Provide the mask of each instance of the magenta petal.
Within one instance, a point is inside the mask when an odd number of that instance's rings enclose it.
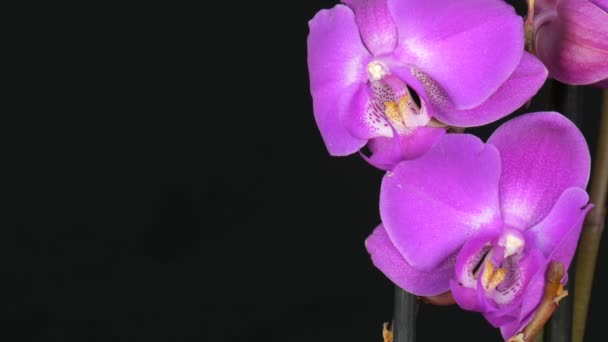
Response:
[[[567,271],[573,258],[575,252],[585,216],[594,207],[590,205],[580,210],[580,214],[576,220],[572,220],[569,230],[562,229],[562,236],[556,236],[552,242],[553,250],[547,258],[550,262],[561,262]],[[561,241],[558,241],[557,237],[561,237]],[[554,232],[551,232],[552,235],[558,235]],[[549,228],[545,227],[545,231]],[[546,247],[550,247],[548,243]],[[558,224],[560,223],[554,222]]]
[[[527,324],[528,322],[524,324],[520,324],[519,319],[515,319],[505,324],[500,326],[500,328],[501,334],[505,341],[512,337],[523,330]]]
[[[446,132],[445,128],[421,126],[413,129],[413,131],[409,134],[404,135],[400,138],[402,142],[402,159],[405,160],[418,158],[430,149]]]
[[[608,0],[590,0],[590,2],[591,2],[606,12],[608,12]]]
[[[589,177],[590,169],[590,155],[585,139],[575,125],[559,113],[551,112],[539,112],[521,116],[500,125],[488,140],[488,144],[494,145],[499,150],[502,163],[502,173],[500,181],[500,202],[503,219],[508,225],[522,229],[526,229],[536,224],[546,216],[564,191],[571,187],[585,188]]]
[[[462,308],[469,311],[479,311],[477,312],[484,311],[478,300],[477,293],[476,289],[465,287],[461,285],[455,280],[450,280],[450,289],[455,300],[458,305]]]
[[[547,66],[550,72],[551,76],[562,82],[572,84],[588,84],[598,82],[608,77],[608,12],[603,7],[586,0],[557,1],[556,9],[543,6],[542,0],[539,6],[539,14],[535,24],[535,39],[537,55]]]
[[[496,229],[501,224],[498,200],[498,184],[500,173],[500,158],[496,149],[491,145],[486,145],[475,136],[464,134],[448,134],[443,136],[435,146],[419,158],[402,162],[383,178],[380,197],[380,212],[385,229],[396,247],[410,265],[421,270],[428,271],[438,266],[441,262],[454,253],[463,245],[465,241],[483,231]]]
[[[432,296],[446,292],[449,288],[449,280],[453,273],[454,258],[448,258],[441,263],[437,268],[427,272],[421,271],[414,268],[406,262],[394,246],[391,241],[383,226],[379,225],[374,231],[366,240],[366,247],[372,258],[373,264],[398,286],[407,291],[419,296]]]
[[[582,225],[582,222],[587,213],[591,208],[591,206],[586,206],[589,198],[585,190],[578,188],[569,188],[560,196],[556,204],[544,219],[526,232],[526,240],[532,242],[534,246],[541,250],[546,258],[552,253],[558,245],[564,243],[563,240],[573,228],[574,225]],[[578,237],[577,236],[572,249],[572,253],[574,251]],[[566,268],[570,264],[563,264]],[[569,260],[557,260],[564,262]]]
[[[534,56],[525,51],[520,62],[520,63],[513,73],[501,87],[484,102],[479,106],[471,109],[465,110],[446,109],[437,111],[435,115],[439,120],[449,125],[463,127],[470,127],[484,125],[495,121],[513,112],[527,102],[542,86],[547,76],[547,70],[543,64]]]
[[[608,79],[605,79],[605,80],[598,82],[594,84],[593,85],[600,88],[608,88]]]
[[[308,63],[310,75],[311,92],[313,97],[313,107],[316,121],[329,153],[333,155],[347,155],[357,151],[366,144],[367,140],[353,137],[342,121],[344,116],[350,111],[356,110],[363,111],[366,101],[354,97],[368,96],[365,92],[356,93],[360,87],[364,87],[367,80],[365,65],[367,61],[371,56],[362,44],[352,11],[347,6],[337,5],[333,9],[320,11],[309,23],[310,31],[308,38]]]
[[[504,325],[508,324],[514,321],[518,321],[518,316],[514,316],[506,314],[502,314],[502,312],[484,312],[483,315],[486,320],[493,326],[496,327],[500,327]]]
[[[385,170],[391,170],[400,162],[404,160],[415,159],[422,155],[432,147],[445,133],[445,129],[436,127],[425,127],[417,127],[409,134],[402,135],[396,138],[392,137],[381,137],[370,140],[368,145],[373,154],[366,160],[376,167]]]
[[[512,7],[501,0],[427,0],[423,1],[405,0],[388,0],[388,6],[397,25],[400,37],[397,50],[401,50],[402,57],[418,67],[438,82],[459,109],[468,109],[479,105],[498,89],[501,84],[512,74],[521,59],[523,48],[523,23]]]
[[[398,39],[397,29],[387,5],[387,0],[344,0],[342,1],[354,11],[356,20],[363,42],[369,51],[375,56],[391,52],[396,46]]]

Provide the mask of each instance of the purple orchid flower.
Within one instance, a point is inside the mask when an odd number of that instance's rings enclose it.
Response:
[[[403,161],[384,177],[381,190],[380,207],[382,222],[366,241],[366,246],[376,267],[401,288],[420,296],[434,296],[451,290],[456,302],[465,309],[481,312],[492,325],[499,327],[505,340],[522,330],[531,318],[542,297],[547,265],[551,262],[562,262],[567,269],[573,257],[585,215],[591,208],[585,188],[590,174],[590,154],[584,138],[577,127],[560,114],[552,112],[539,112],[512,119],[498,128],[485,144],[472,134],[447,134],[425,154],[418,159]]]
[[[536,0],[534,8],[534,15],[535,47],[537,55],[546,65],[552,77],[562,82],[575,85],[594,84],[598,86],[608,88],[608,0]]]
[[[446,125],[462,127],[478,126],[492,122],[514,111],[538,91],[548,74],[543,64],[524,50],[524,37],[522,20],[509,5],[500,0],[344,0],[344,5],[321,11],[309,22],[310,32],[308,39],[308,63],[315,118],[329,153],[335,156],[349,155],[358,151],[367,144],[372,154],[368,161],[381,169],[391,169],[398,161],[418,157],[431,147],[446,131],[441,127],[432,127],[432,117]],[[415,100],[413,90],[420,99],[420,104]]]

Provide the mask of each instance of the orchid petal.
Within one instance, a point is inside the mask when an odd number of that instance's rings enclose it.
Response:
[[[400,57],[419,67],[443,88],[458,109],[468,109],[478,106],[497,90],[502,83],[511,75],[519,63],[523,52],[523,23],[512,7],[501,0],[427,0],[423,1],[403,0],[388,0],[388,6],[397,25],[400,36],[399,46],[396,50]]]
[[[552,253],[559,244],[564,243],[563,239],[573,227],[576,224],[581,223],[587,213],[591,209],[591,205],[586,207],[589,197],[583,188],[568,188],[560,197],[555,205],[544,219],[526,232],[526,240],[531,242],[537,248],[547,257]],[[568,260],[557,260],[563,262]],[[569,266],[564,264],[566,268]]]
[[[566,232],[560,242],[554,247],[553,251],[547,259],[552,262],[558,262],[562,263],[567,271],[574,256],[586,214],[594,207],[591,205],[581,209],[581,213],[578,218],[578,220],[573,223],[569,231]]]
[[[538,112],[515,118],[502,125],[493,133],[487,142],[499,150],[502,163],[502,174],[500,180],[500,197],[501,213],[506,224],[523,230],[533,226],[544,218],[555,204],[562,192],[571,187],[585,188],[589,178],[590,158],[588,147],[583,136],[573,123],[560,114],[552,112]]]
[[[497,229],[501,224],[498,200],[498,185],[500,173],[500,158],[496,149],[471,135],[459,134],[448,134],[443,136],[435,146],[419,158],[402,162],[383,178],[380,197],[380,212],[384,226],[395,246],[409,264],[418,269],[428,271],[436,267],[446,258],[454,253],[470,238],[481,232]]]
[[[387,5],[387,0],[343,0],[343,2],[351,8],[355,14],[356,23],[358,25],[362,41],[370,52],[374,55],[378,55],[391,52],[396,46],[398,39],[397,29]]]
[[[608,0],[590,0],[590,2],[591,2],[597,6],[602,9],[606,12],[608,12]]]
[[[446,292],[449,288],[449,280],[453,273],[454,257],[445,259],[437,268],[427,272],[418,270],[406,262],[391,241],[384,227],[380,224],[367,239],[365,244],[375,266],[379,269],[392,281],[401,288],[409,292],[419,296],[434,296]]]
[[[364,86],[367,79],[365,68],[365,63],[371,56],[362,44],[352,11],[347,6],[337,5],[333,9],[320,11],[309,23],[310,31],[308,38],[308,63],[310,75],[311,92],[313,97],[313,106],[316,121],[329,153],[337,156],[350,154],[357,151],[366,144],[367,140],[352,136],[348,129],[342,124],[342,118],[350,111],[364,111],[364,107],[356,107],[367,102],[360,96],[367,96],[366,92],[358,92],[359,88]]]
[[[523,295],[521,293],[518,300],[504,307],[500,306],[488,299],[484,298],[486,302],[486,306],[491,306],[491,310],[486,310],[482,313],[484,317],[491,325],[495,327],[499,327],[503,325],[508,324],[513,321],[517,321],[519,317],[521,306],[520,306]]]
[[[450,289],[455,300],[459,307],[469,311],[475,311],[479,312],[484,311],[479,300],[478,301],[477,293],[476,289],[463,286],[456,281],[451,279],[450,284]]]
[[[495,121],[511,113],[527,102],[542,86],[547,76],[547,70],[543,64],[535,57],[528,52],[524,52],[520,63],[513,73],[501,87],[483,103],[479,106],[468,110],[458,110],[449,107],[439,110],[435,113],[435,117],[442,122],[452,126],[469,127],[484,125]],[[436,105],[435,108],[441,109],[441,106]]]
[[[370,140],[368,145],[373,154],[368,160],[371,164],[380,169],[387,170],[392,170],[400,161],[418,158],[431,148],[445,133],[445,128],[433,127],[418,127],[408,134],[401,135],[396,138],[392,137],[381,137]]]
[[[517,334],[523,330],[530,320],[531,320],[532,316],[531,315],[525,323],[520,323],[520,321],[516,318],[505,324],[500,326],[500,328],[501,334],[505,341],[506,341]]]
[[[597,87],[604,88],[608,88],[608,79],[605,79],[605,80],[598,82],[594,84],[593,85]]]
[[[519,316],[515,316],[507,314],[503,314],[503,312],[484,312],[483,315],[486,320],[494,327],[500,327],[513,321],[517,321],[518,317]]]
[[[588,84],[598,82],[608,77],[608,14],[605,1],[599,1],[595,4],[587,0],[570,0],[566,1],[557,1],[556,8],[546,9],[548,13],[544,15],[542,3],[540,5],[539,18],[535,24],[535,39],[537,55],[547,66],[552,77],[562,82],[570,84]]]

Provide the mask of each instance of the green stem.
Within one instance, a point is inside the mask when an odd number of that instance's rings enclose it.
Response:
[[[416,339],[416,325],[417,301],[416,296],[403,290],[398,287],[395,287],[395,296],[394,319],[393,329],[394,337],[394,342],[414,342]]]
[[[608,90],[603,91],[603,106],[600,123],[596,153],[593,164],[594,165],[590,187],[590,200],[595,206],[587,215],[579,243],[576,261],[576,272],[574,280],[575,285],[572,342],[583,342],[585,327],[597,258],[601,237],[604,229],[608,186]]]

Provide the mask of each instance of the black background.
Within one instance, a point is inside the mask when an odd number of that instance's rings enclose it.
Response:
[[[76,7],[37,9],[34,28],[24,29],[33,39],[23,43],[34,50],[25,60],[31,70],[23,128],[14,144],[21,161],[14,200],[17,224],[7,224],[4,245],[3,282],[11,287],[1,305],[8,323],[18,330],[22,341],[381,341],[381,323],[392,318],[393,285],[372,265],[362,243],[379,221],[377,203],[381,174],[358,157],[330,158],[314,123],[306,64],[307,21],[320,9],[332,7],[336,1],[214,2],[128,1],[116,4],[86,1]],[[501,335],[479,316],[453,307],[441,308],[422,305],[419,312],[418,341],[454,340],[499,341]],[[588,329],[590,341],[602,341],[602,312],[608,301],[598,285],[607,283],[607,241],[604,237]],[[594,147],[600,95],[598,90],[586,90],[583,129]],[[533,104],[532,109],[546,109],[542,95]],[[485,138],[496,124],[474,132]]]

